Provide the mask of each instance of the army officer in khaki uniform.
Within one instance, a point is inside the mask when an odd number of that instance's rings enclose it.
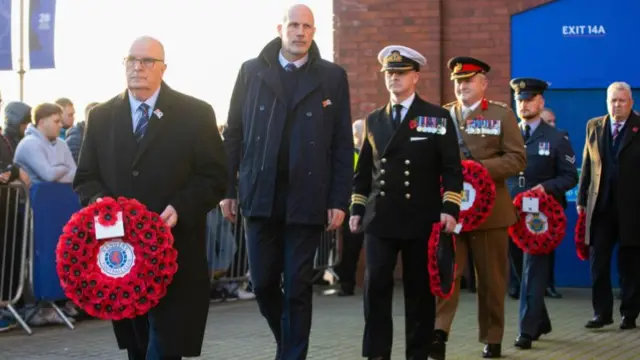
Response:
[[[483,224],[475,231],[463,233],[458,236],[456,259],[457,266],[456,287],[452,296],[447,300],[438,299],[436,314],[435,339],[431,355],[433,359],[444,359],[446,343],[457,308],[459,299],[460,277],[468,263],[468,252],[472,254],[477,276],[478,316],[479,322],[479,341],[485,344],[483,358],[497,358],[501,356],[501,345],[504,329],[504,302],[506,291],[508,272],[508,237],[507,228],[516,221],[516,213],[505,182],[507,178],[517,175],[526,168],[526,156],[523,140],[513,111],[505,104],[485,99],[484,95],[488,84],[485,74],[490,71],[490,66],[479,60],[467,57],[457,57],[448,61],[457,101],[444,106],[449,110],[456,125],[462,159],[472,159],[481,163],[488,170],[496,184],[496,194],[495,204],[491,214]],[[487,127],[491,127],[490,131],[481,131]],[[472,127],[476,131],[469,131]]]

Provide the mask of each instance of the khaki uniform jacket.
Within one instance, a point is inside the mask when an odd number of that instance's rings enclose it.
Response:
[[[459,131],[473,158],[487,168],[496,185],[496,198],[494,207],[491,214],[484,223],[479,226],[477,230],[484,230],[509,227],[517,221],[516,212],[506,185],[506,179],[519,174],[524,171],[526,164],[526,155],[523,138],[514,113],[506,104],[489,100],[485,111],[483,108],[482,103],[462,120],[461,105],[456,101],[443,106],[454,113]],[[472,124],[473,119],[499,120],[499,134],[490,135],[486,134],[470,134],[466,131]],[[466,158],[461,151],[461,159]]]

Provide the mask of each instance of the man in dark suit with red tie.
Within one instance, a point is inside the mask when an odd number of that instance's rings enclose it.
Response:
[[[637,187],[640,182],[640,173],[637,168],[640,161],[640,116],[632,112],[633,100],[630,86],[622,82],[615,82],[608,87],[607,96],[608,115],[592,119],[587,124],[581,176],[577,201],[578,212],[586,211],[586,227],[585,242],[590,248],[590,260],[592,284],[592,303],[595,316],[585,324],[586,328],[600,328],[613,323],[613,297],[610,271],[612,253],[615,245],[619,243],[618,260],[618,268],[620,273],[622,298],[620,308],[622,319],[620,326],[622,330],[632,329],[636,327],[636,320],[640,311],[640,237],[637,233],[638,214],[640,213],[640,192]]]
[[[215,207],[226,191],[227,170],[225,153],[212,107],[204,102],[171,89],[162,79],[165,69],[163,45],[155,39],[144,37],[134,42],[124,62],[126,70],[128,90],[91,110],[73,186],[84,206],[103,197],[124,197],[136,199],[158,214],[171,229],[178,254],[178,270],[164,298],[147,315],[112,322],[119,347],[128,350],[129,360],[176,360],[200,355],[209,307],[209,283],[206,253],[206,214]]]

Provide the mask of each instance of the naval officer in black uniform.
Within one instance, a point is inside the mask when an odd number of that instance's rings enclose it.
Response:
[[[518,116],[521,120],[520,127],[524,138],[527,160],[526,170],[518,176],[507,179],[511,197],[532,188],[541,190],[552,196],[562,205],[566,201],[564,194],[578,183],[578,176],[575,164],[575,155],[565,133],[556,129],[542,120],[540,114],[544,107],[543,93],[548,85],[542,80],[530,78],[516,78],[509,82],[515,93]],[[520,349],[530,349],[533,341],[538,339],[541,335],[551,333],[551,322],[544,301],[549,269],[550,255],[531,255],[524,252],[522,276],[520,291],[520,333],[514,345]]]
[[[427,246],[433,223],[441,223],[445,232],[455,231],[461,201],[462,181],[461,162],[454,125],[448,111],[439,106],[424,101],[415,92],[421,66],[426,63],[425,58],[415,50],[402,46],[388,46],[379,53],[378,59],[385,74],[385,82],[390,95],[389,103],[369,114],[365,121],[364,139],[355,171],[350,224],[351,232],[365,231],[366,268],[364,296],[365,324],[362,355],[370,359],[390,360],[392,344],[392,314],[393,276],[398,252],[402,252],[403,280],[405,300],[406,358],[426,360],[433,335],[435,316],[435,300],[430,290],[427,262]],[[441,197],[441,177],[444,191]]]

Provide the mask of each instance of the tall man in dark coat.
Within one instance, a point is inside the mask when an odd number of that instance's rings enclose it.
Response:
[[[426,58],[414,50],[403,46],[393,45],[383,49],[378,56],[390,96],[390,102],[368,115],[365,122],[364,139],[354,178],[350,227],[355,233],[363,229],[365,233],[366,266],[364,295],[365,321],[363,356],[376,360],[390,360],[393,340],[392,300],[393,296],[393,279],[398,253],[402,252],[403,278],[405,299],[406,359],[427,359],[434,334],[435,314],[435,299],[431,292],[428,268],[428,240],[434,223],[442,223],[443,231],[454,232],[462,198],[463,176],[455,128],[448,111],[441,107],[422,100],[416,93],[420,67],[426,64]],[[444,192],[441,197],[441,178]]]
[[[240,209],[244,218],[251,274],[258,305],[276,339],[278,360],[296,360],[306,358],[311,325],[312,301],[313,259],[324,229],[333,230],[341,226],[348,206],[353,170],[353,151],[348,80],[344,69],[321,58],[313,38],[315,31],[314,18],[310,9],[302,4],[290,7],[277,29],[280,36],[267,44],[258,57],[243,63],[232,95],[227,128],[222,134],[229,159],[228,193],[220,205],[226,218],[235,222],[236,190],[237,179]],[[283,273],[283,293],[280,288]]]
[[[527,153],[527,168],[517,176],[509,178],[507,182],[510,194],[514,198],[519,194],[530,189],[539,190],[551,196],[562,205],[566,204],[565,193],[579,182],[575,162],[575,156],[570,143],[563,131],[556,129],[541,119],[541,112],[544,107],[544,92],[548,86],[544,80],[529,78],[517,78],[511,80],[510,85],[515,93],[518,115],[521,120],[520,127],[524,140]],[[520,331],[514,345],[520,349],[530,349],[534,340],[551,331],[551,321],[544,302],[548,281],[549,264],[552,254],[541,254],[535,255],[524,253],[520,295]],[[535,215],[527,213],[527,219]]]
[[[178,270],[164,298],[146,315],[130,320],[113,321],[114,328],[119,347],[128,350],[130,360],[171,360],[200,355],[209,307],[209,284],[206,254],[206,213],[215,207],[226,191],[226,160],[213,109],[207,103],[171,89],[162,79],[165,69],[163,45],[155,39],[144,37],[134,42],[125,61],[128,90],[106,102],[97,106],[90,112],[74,185],[84,206],[104,196],[135,198],[159,215],[171,229],[178,254]]]
[[[618,265],[621,281],[621,296],[620,313],[622,317],[620,328],[624,330],[636,328],[636,320],[640,311],[640,238],[637,225],[640,211],[639,171],[640,157],[640,116],[632,111],[633,101],[630,85],[622,82],[615,82],[610,85],[607,91],[607,104],[609,114],[589,120],[586,129],[586,136],[577,202],[578,212],[586,211],[586,225],[585,242],[590,248],[590,260],[592,284],[592,303],[595,316],[585,324],[586,328],[600,328],[613,323],[613,298],[610,272],[612,252],[615,245],[619,244]]]

